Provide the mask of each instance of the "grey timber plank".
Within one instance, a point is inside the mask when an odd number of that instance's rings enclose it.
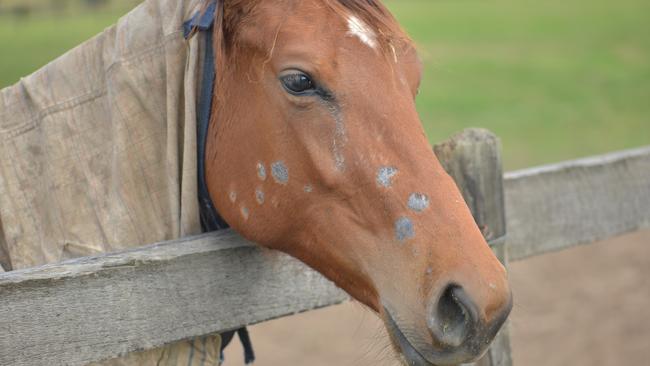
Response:
[[[0,346],[0,365],[80,365],[201,335],[210,334],[291,314],[339,303],[348,298],[344,293],[316,272],[287,255],[253,246],[233,232],[229,231],[170,242],[121,253],[79,259],[58,264],[4,273],[0,277]]]
[[[505,175],[505,196],[510,260],[517,260],[582,244],[587,244],[626,233],[650,227],[650,147],[625,151],[512,172]]]

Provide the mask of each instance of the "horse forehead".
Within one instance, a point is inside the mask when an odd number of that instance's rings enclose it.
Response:
[[[340,37],[346,32],[347,28],[345,19],[326,6],[316,6],[306,1],[304,4],[298,5],[289,15],[285,14],[280,24],[280,31],[285,37],[311,43],[331,43],[331,41]]]

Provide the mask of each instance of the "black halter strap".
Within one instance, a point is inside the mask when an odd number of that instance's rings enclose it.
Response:
[[[196,32],[203,32],[205,38],[202,81],[197,109],[197,161],[198,195],[201,225],[203,232],[209,232],[224,229],[229,227],[217,211],[209,195],[205,178],[205,153],[207,133],[210,121],[212,105],[212,97],[215,80],[215,65],[213,43],[213,27],[218,0],[211,2],[204,12],[195,14],[191,19],[183,24],[184,37],[188,39]],[[222,333],[221,359],[223,363],[223,351],[232,339],[235,333],[237,333],[244,349],[245,364],[253,364],[255,357],[250,338],[246,327],[236,330]]]

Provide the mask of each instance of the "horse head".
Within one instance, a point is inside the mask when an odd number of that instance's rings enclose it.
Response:
[[[414,102],[421,76],[421,65],[414,46],[385,7],[376,0],[220,0],[215,27],[217,81],[206,155],[206,179],[211,198],[226,221],[245,237],[264,246],[286,252],[313,267],[383,318],[394,345],[409,365],[447,365],[470,361],[481,356],[507,317],[512,303],[506,272],[481,235],[457,187],[438,162],[421,126]]]

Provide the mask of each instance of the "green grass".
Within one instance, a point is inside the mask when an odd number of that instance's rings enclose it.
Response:
[[[13,84],[21,77],[31,73],[75,46],[90,38],[115,22],[120,16],[128,10],[123,7],[114,7],[95,12],[79,11],[75,14],[64,13],[60,14],[46,14],[38,13],[32,16],[22,17],[16,17],[8,15],[0,15],[0,88]]]
[[[418,108],[431,141],[438,141],[464,127],[477,126],[493,130],[503,141],[505,166],[510,169],[642,145],[650,144],[650,3],[646,0],[492,0],[404,1],[396,0],[389,3],[398,18],[416,41],[425,64],[424,77],[418,102]]]
[[[502,138],[506,168],[511,169],[650,144],[650,0],[392,0],[387,3],[418,44],[426,68],[417,105],[431,142],[439,141],[467,126],[487,127]],[[18,20],[0,15],[0,87],[11,84],[114,22],[122,12],[114,9],[94,14],[86,12],[49,18],[43,15]]]

